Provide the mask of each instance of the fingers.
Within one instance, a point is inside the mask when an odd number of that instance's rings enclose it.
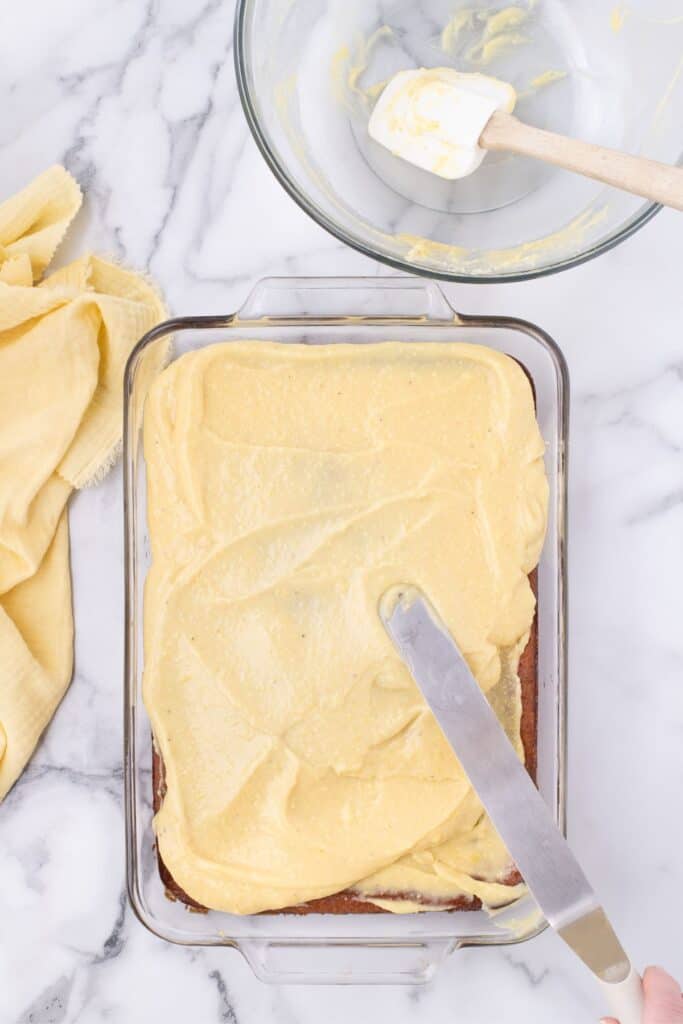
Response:
[[[645,1006],[643,1024],[683,1024],[683,999],[679,984],[660,967],[648,967],[643,976],[643,984],[645,1000]]]
[[[609,1017],[611,1018],[601,1018],[600,1024],[619,1024],[619,1022],[614,1018]]]

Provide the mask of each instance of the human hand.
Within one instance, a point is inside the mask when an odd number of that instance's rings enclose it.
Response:
[[[683,996],[679,984],[660,967],[648,967],[643,976],[643,983],[644,1003],[643,1024],[683,1024]],[[614,1018],[604,1018],[602,1024],[619,1024]]]

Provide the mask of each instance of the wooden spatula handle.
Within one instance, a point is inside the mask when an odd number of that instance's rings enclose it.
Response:
[[[489,121],[480,139],[481,146],[488,150],[504,150],[534,157],[673,208],[683,211],[683,169],[644,158],[631,156],[617,151],[526,125],[512,115],[502,112],[495,112]]]

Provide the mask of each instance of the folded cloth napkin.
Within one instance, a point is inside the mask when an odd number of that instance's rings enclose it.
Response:
[[[52,167],[12,199],[0,204],[0,801],[19,776],[70,683],[73,664],[73,644],[67,503],[70,493],[100,479],[118,455],[122,429],[122,387],[125,362],[136,341],[166,315],[156,290],[138,275],[89,255],[39,280],[82,202],[79,186],[63,167]]]

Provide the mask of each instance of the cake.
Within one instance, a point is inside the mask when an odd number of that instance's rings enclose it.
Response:
[[[423,589],[456,639],[532,774],[535,760],[536,659],[534,574],[545,530],[547,495],[543,451],[529,380],[513,359],[479,345],[395,343],[315,346],[233,341],[184,355],[158,377],[146,401],[144,434],[152,563],[146,582],[144,695],[155,738],[155,826],[163,879],[170,894],[192,905],[245,914],[283,910],[341,912],[498,906],[518,896],[522,883],[462,770],[379,622],[376,603],[391,585],[414,582]]]

